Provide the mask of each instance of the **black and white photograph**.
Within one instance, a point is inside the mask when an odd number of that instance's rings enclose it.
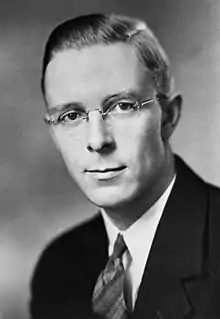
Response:
[[[143,1],[59,0],[1,0],[0,7],[0,202],[0,319],[220,319],[220,13],[220,0],[149,0]]]

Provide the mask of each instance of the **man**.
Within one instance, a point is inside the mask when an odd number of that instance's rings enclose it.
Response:
[[[50,127],[52,136],[65,161],[71,175],[90,201],[100,208],[97,216],[57,238],[44,251],[36,268],[32,282],[31,316],[35,319],[99,318],[118,319],[126,318],[143,319],[178,319],[182,318],[207,319],[220,318],[219,250],[220,192],[215,187],[207,184],[192,172],[181,159],[173,155],[169,144],[169,140],[180,118],[182,97],[174,93],[168,58],[156,38],[144,22],[123,16],[94,14],[76,18],[63,23],[52,32],[46,47],[43,64],[42,89],[47,108],[46,120]]]

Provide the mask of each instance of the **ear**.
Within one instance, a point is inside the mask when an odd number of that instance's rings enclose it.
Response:
[[[181,115],[182,103],[182,96],[179,94],[173,96],[167,100],[163,101],[162,100],[161,106],[162,104],[162,115],[161,132],[162,138],[164,141],[168,141],[176,127],[179,121]]]

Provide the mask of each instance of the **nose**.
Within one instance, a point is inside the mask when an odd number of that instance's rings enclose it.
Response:
[[[89,113],[89,120],[87,124],[87,150],[91,152],[106,153],[108,153],[112,151],[115,147],[115,142],[113,137],[111,133],[107,129],[106,125],[103,120],[102,116],[99,111],[100,110],[94,110]]]

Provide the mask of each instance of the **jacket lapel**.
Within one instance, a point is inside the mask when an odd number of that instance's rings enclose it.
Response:
[[[106,263],[108,259],[108,240],[107,235],[104,224],[101,214],[98,214],[92,221],[90,225],[86,232],[86,236],[82,236],[83,245],[86,249],[84,251],[84,260],[87,265],[88,269],[88,273],[91,274],[91,279],[96,281],[102,269],[104,269]]]
[[[207,193],[204,185],[198,177],[178,158],[176,158],[176,165],[177,175],[175,183],[157,230],[145,270],[132,318],[135,319],[149,318],[166,319],[192,318],[195,311],[185,284],[190,278],[199,278],[203,272],[204,264],[204,253],[203,249],[207,206]],[[193,282],[196,286],[196,279]]]

